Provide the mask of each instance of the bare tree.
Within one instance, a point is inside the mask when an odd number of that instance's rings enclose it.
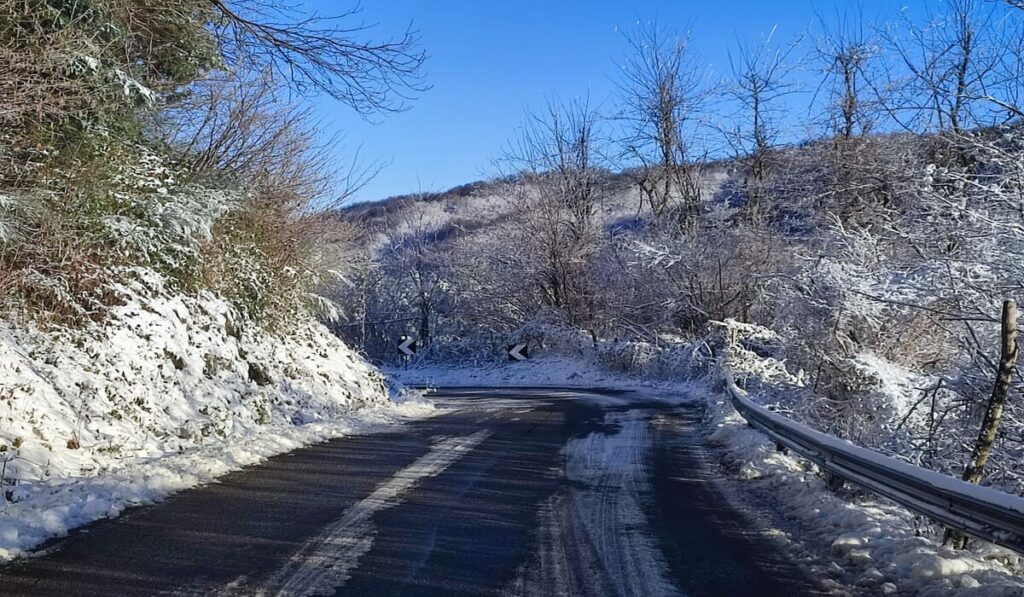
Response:
[[[821,67],[822,79],[817,91],[826,93],[826,108],[828,127],[837,140],[848,141],[859,135],[864,135],[874,128],[877,110],[877,100],[869,97],[868,92],[874,77],[870,67],[880,56],[880,48],[860,13],[851,17],[847,15],[837,15],[835,22],[830,24],[819,14],[821,33],[816,40],[813,57]]]
[[[1005,48],[1001,48],[994,33],[1000,28],[999,15],[994,4],[977,0],[944,0],[945,13],[929,16],[928,23],[920,27],[907,18],[904,24],[906,36],[893,29],[883,33],[907,77],[906,84],[897,86],[903,91],[894,99],[892,114],[907,130],[948,130],[956,136],[975,126],[987,124],[999,109],[993,110],[993,103],[983,101],[992,95],[987,91],[993,82],[993,76],[1005,58]]]
[[[701,198],[699,156],[692,143],[692,128],[698,115],[705,106],[707,93],[702,84],[701,76],[693,63],[687,37],[661,30],[656,24],[645,24],[626,38],[630,53],[620,67],[622,74],[618,87],[623,107],[621,116],[627,125],[627,134],[622,143],[625,160],[637,168],[631,171],[642,197],[656,216],[663,216],[676,203],[683,229],[691,230],[696,224]]]
[[[600,179],[603,173],[598,167],[598,116],[587,98],[566,102],[550,101],[542,113],[528,113],[520,135],[510,149],[509,160],[535,178],[551,184],[559,203],[569,209],[580,237],[586,234],[596,211],[600,190]]]
[[[401,253],[396,263],[402,270],[400,275],[406,277],[410,284],[416,320],[418,340],[424,347],[429,347],[433,340],[433,323],[436,317],[436,308],[444,291],[445,281],[445,261],[432,242],[432,228],[422,213],[411,213],[405,210],[410,215],[406,218],[407,224],[404,233],[396,239],[395,249]]]
[[[1002,115],[1004,123],[1022,120],[1024,116],[1024,3],[1018,2],[1015,6],[1021,11],[1013,11],[1000,20],[998,28],[993,32],[994,42],[1001,51],[1000,58],[994,69],[985,94],[981,99],[986,102],[996,111],[997,117]]]
[[[869,135],[881,122],[890,93],[884,82],[883,54],[876,32],[857,9],[853,14],[837,13],[832,21],[818,15],[819,33],[810,57],[820,71],[820,80],[812,102],[824,95],[823,126],[831,138],[831,143],[822,147],[824,171],[819,206],[827,206],[847,224],[866,225],[883,221],[888,216],[894,177],[904,165],[879,138]]]
[[[747,214],[753,221],[761,217],[763,189],[769,172],[770,152],[778,141],[781,105],[780,100],[798,90],[796,84],[790,77],[796,65],[789,61],[798,41],[778,48],[772,42],[775,32],[774,28],[759,45],[750,45],[738,40],[736,50],[729,53],[731,79],[725,95],[739,105],[745,123],[727,131],[727,138],[734,151],[749,169],[749,176],[746,180]]]
[[[515,191],[519,196],[522,206],[522,245],[530,251],[539,267],[534,281],[547,305],[564,310],[572,322],[582,323],[592,318],[594,307],[590,263],[596,248],[596,232],[594,219],[601,196],[603,171],[597,167],[598,145],[598,118],[587,99],[568,102],[550,102],[543,113],[528,113],[521,135],[511,146],[508,159],[520,173]]]
[[[983,422],[971,456],[971,460],[963,475],[964,480],[973,483],[979,483],[984,475],[985,466],[990,456],[999,427],[1016,363],[1018,351],[1017,336],[1017,314],[1016,303],[1011,300],[1004,301],[1001,322],[1001,347],[996,376],[991,395],[986,406]]]
[[[971,454],[970,461],[963,472],[962,479],[970,483],[979,484],[984,476],[986,465],[991,455],[1000,426],[1018,356],[1017,327],[1017,310],[1015,301],[1008,300],[1003,303],[1000,340],[1001,346],[996,376],[991,394],[987,402],[981,426]],[[947,529],[946,540],[959,549],[966,547],[967,539],[966,535]]]
[[[451,277],[454,271],[446,240],[450,229],[424,209],[437,195],[422,192],[382,206],[380,221],[370,229],[361,225],[365,262],[345,274],[346,281],[330,290],[331,296],[346,306],[343,322],[335,328],[347,338],[362,345],[373,357],[385,359],[397,356],[395,347],[402,335],[414,335],[422,348],[429,349],[439,336],[440,323],[451,310]]]

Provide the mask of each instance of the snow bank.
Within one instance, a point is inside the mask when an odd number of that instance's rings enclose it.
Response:
[[[694,396],[689,382],[672,382],[641,376],[632,376],[609,370],[600,364],[579,359],[560,356],[546,356],[521,362],[474,366],[440,365],[434,364],[384,368],[387,375],[406,385],[423,387],[508,386],[551,386],[588,388],[605,387],[631,390],[636,399],[651,399],[676,403],[693,400]]]
[[[750,491],[772,498],[781,512],[798,527],[801,534],[810,534],[819,542],[830,547],[855,584],[877,594],[953,595],[1024,595],[1024,561],[1014,552],[987,545],[972,551],[955,551],[940,544],[941,539],[916,516],[903,508],[875,498],[861,498],[849,501],[830,491],[811,464],[776,451],[774,444],[762,434],[748,427],[745,421],[733,408],[724,393],[709,392],[706,421],[710,429],[709,440],[723,449],[726,462],[744,479],[755,484]]]
[[[429,364],[390,367],[383,369],[387,374],[400,380],[407,385],[434,387],[447,386],[561,385],[566,386],[578,386],[621,385],[622,377],[580,359],[560,357],[547,357],[523,362],[468,367],[455,365]]]
[[[0,559],[12,558],[44,540],[92,520],[116,515],[127,506],[151,502],[274,454],[410,414],[425,414],[431,407],[415,401],[400,405],[390,402],[384,376],[317,323],[307,320],[278,335],[241,323],[226,302],[208,293],[190,297],[166,292],[160,278],[151,272],[135,271],[132,283],[118,289],[125,301],[102,323],[78,330],[41,330],[0,321],[0,453],[5,498],[0,503]]]

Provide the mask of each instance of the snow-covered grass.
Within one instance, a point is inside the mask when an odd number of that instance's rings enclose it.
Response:
[[[597,363],[582,359],[562,356],[545,356],[523,362],[464,366],[436,364],[423,364],[383,368],[384,372],[404,385],[427,388],[469,386],[552,386],[590,388],[603,387],[631,390],[644,399],[656,399],[675,403],[692,400],[693,396],[689,383],[680,381],[667,381],[611,371]]]
[[[51,537],[98,518],[113,516],[128,506],[156,501],[178,490],[208,482],[229,471],[312,442],[375,427],[405,417],[429,414],[433,407],[421,401],[392,402],[383,375],[313,320],[295,323],[287,333],[272,334],[239,318],[226,302],[211,293],[189,296],[167,291],[160,276],[143,269],[125,278],[135,280],[117,289],[123,301],[105,320],[82,329],[39,329],[29,324],[0,323],[0,455],[5,499],[0,502],[0,559],[9,559]]]
[[[400,380],[406,385],[438,387],[442,386],[495,385],[499,386],[518,385],[535,385],[598,386],[604,384],[621,385],[622,377],[583,360],[556,356],[507,364],[495,363],[471,367],[440,364],[411,364],[407,366],[394,366],[383,369],[387,374]]]

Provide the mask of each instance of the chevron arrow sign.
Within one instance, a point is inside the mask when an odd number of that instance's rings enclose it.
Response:
[[[527,344],[516,344],[508,347],[507,350],[509,360],[516,361],[526,361],[529,357]]]

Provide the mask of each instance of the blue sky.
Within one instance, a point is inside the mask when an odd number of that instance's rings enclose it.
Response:
[[[430,57],[425,67],[426,82],[434,86],[413,103],[411,109],[370,124],[343,106],[323,98],[316,101],[326,129],[344,132],[349,152],[359,145],[363,159],[387,161],[387,167],[354,198],[359,202],[412,192],[441,190],[495,174],[493,161],[516,132],[527,106],[541,106],[554,95],[567,100],[588,93],[592,104],[611,108],[616,64],[626,50],[620,29],[635,27],[637,21],[655,19],[660,25],[691,31],[699,59],[718,75],[728,70],[728,51],[739,38],[756,42],[776,26],[776,40],[794,39],[816,23],[818,13],[827,17],[859,7],[867,19],[896,19],[902,6],[921,14],[930,0],[865,0],[858,2],[827,0],[713,0],[700,2],[663,0],[604,1],[370,0],[363,3],[363,18],[380,24],[374,34],[396,33],[412,23]],[[312,0],[312,6],[324,15],[337,11],[337,0]]]

